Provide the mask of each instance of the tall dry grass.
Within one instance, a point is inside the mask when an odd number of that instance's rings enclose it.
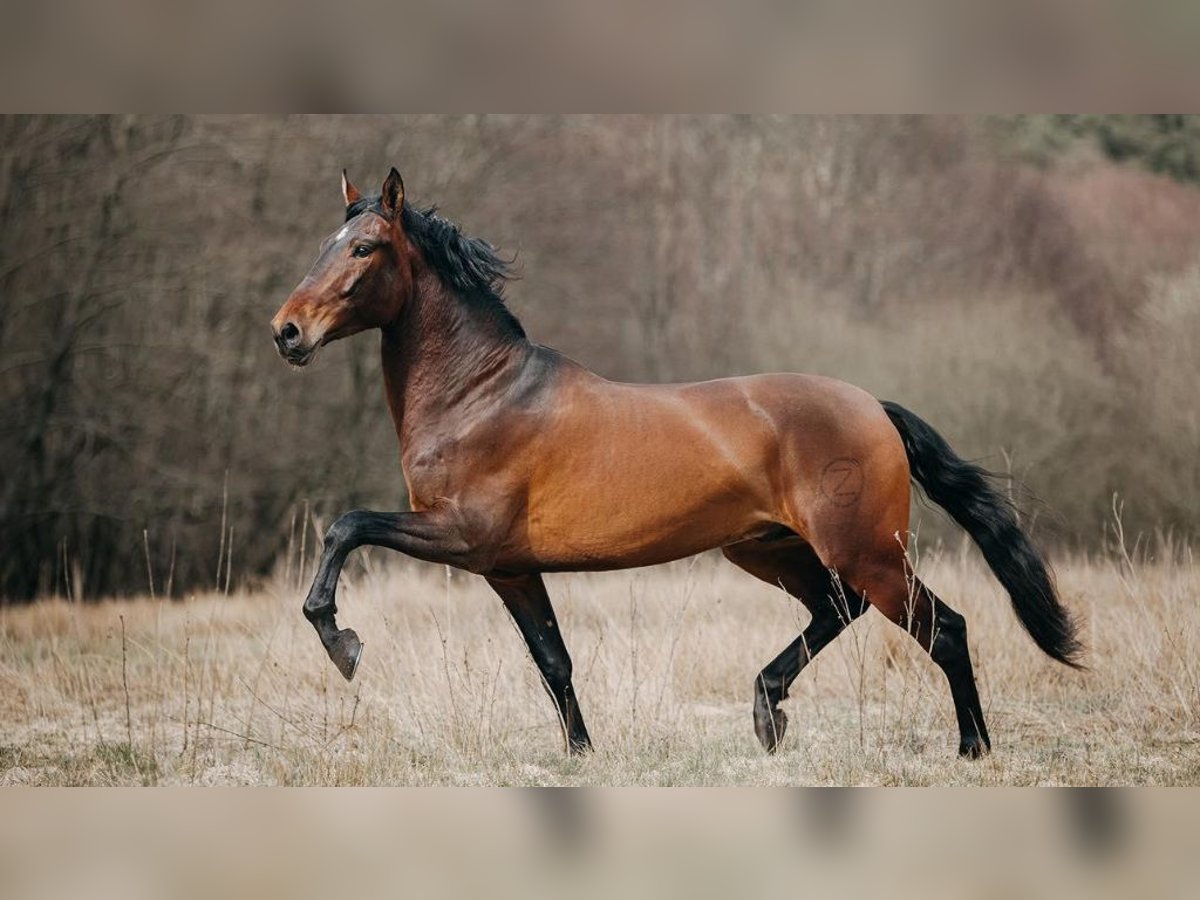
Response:
[[[1195,784],[1200,774],[1200,614],[1195,603],[1200,573],[1188,551],[1165,547],[1155,559],[1118,550],[1108,557],[1064,559],[1057,568],[1064,598],[1084,618],[1090,673],[1073,673],[1038,655],[974,553],[955,543],[917,562],[923,578],[968,618],[972,651],[996,752],[977,764],[958,760],[950,695],[941,675],[910,639],[874,612],[862,618],[802,674],[785,704],[792,723],[779,755],[766,757],[753,735],[750,711],[752,677],[801,629],[801,606],[712,556],[630,573],[548,577],[575,664],[575,682],[597,749],[584,759],[566,758],[553,708],[502,606],[480,579],[370,554],[343,583],[341,620],[363,635],[367,649],[355,683],[341,681],[300,612],[301,584],[282,573],[260,592],[199,595],[182,604],[148,599],[83,605],[60,600],[0,610],[0,784],[752,784]]]

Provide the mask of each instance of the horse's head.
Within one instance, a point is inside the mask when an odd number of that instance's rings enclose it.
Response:
[[[403,231],[404,189],[400,174],[392,167],[378,199],[366,201],[342,173],[342,187],[347,209],[345,224],[324,240],[311,270],[284,303],[271,322],[277,349],[289,364],[302,367],[310,362],[321,345],[367,329],[384,326],[396,319],[413,288],[412,248]]]

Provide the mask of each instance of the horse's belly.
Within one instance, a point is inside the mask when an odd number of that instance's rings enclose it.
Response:
[[[734,541],[761,525],[766,518],[755,501],[755,491],[733,478],[724,481],[700,474],[665,470],[660,472],[620,473],[611,478],[567,483],[563,489],[531,495],[528,511],[527,534],[532,555],[546,568],[616,568],[654,564],[684,557]]]

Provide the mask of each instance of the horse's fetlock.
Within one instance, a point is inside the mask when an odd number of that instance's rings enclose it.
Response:
[[[314,622],[333,615],[334,611],[331,605],[317,606],[306,602],[303,606],[302,610],[305,617],[309,622]]]

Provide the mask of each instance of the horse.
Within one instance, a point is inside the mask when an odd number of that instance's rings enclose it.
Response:
[[[728,561],[804,603],[811,617],[804,630],[755,676],[752,710],[755,734],[768,754],[777,751],[789,721],[779,705],[804,667],[870,606],[910,634],[945,674],[956,714],[960,756],[977,759],[991,750],[970,656],[965,619],[912,574],[907,552],[911,481],[970,535],[1008,595],[1019,620],[1040,650],[1065,665],[1081,668],[1076,624],[1058,598],[1052,574],[992,474],[960,458],[933,428],[911,411],[838,380],[809,374],[764,374],[679,384],[634,384],[609,381],[554,350],[531,341],[502,298],[511,266],[489,242],[467,236],[433,208],[408,204],[402,178],[393,166],[378,196],[363,196],[341,172],[345,220],[322,244],[314,264],[271,321],[274,342],[285,362],[307,367],[323,345],[369,329],[379,330],[383,378],[411,509],[399,512],[353,510],[332,522],[303,611],[341,675],[353,679],[363,650],[357,633],[336,626],[336,592],[340,571],[352,550],[370,544],[483,576],[508,609],[555,704],[568,754],[592,749],[572,679],[572,663],[542,577],[547,572],[614,570],[663,563],[719,548]]]

